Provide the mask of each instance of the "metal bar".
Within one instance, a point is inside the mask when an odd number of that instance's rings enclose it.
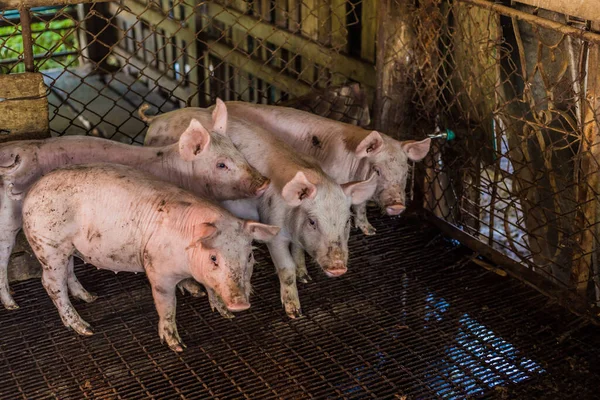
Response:
[[[596,2],[588,0],[564,0],[560,1],[554,0],[516,0],[517,2],[544,9],[582,18],[587,20],[600,21],[600,9]]]
[[[25,7],[19,9],[21,29],[22,34],[23,46],[23,54],[25,66],[25,70],[28,72],[34,72],[35,67],[34,65],[33,46],[33,42],[31,28],[31,17],[29,9]]]
[[[457,0],[457,1],[499,13],[506,16],[515,17],[521,20],[526,21],[538,26],[556,31],[564,34],[569,35],[598,44],[600,45],[600,34],[582,30],[554,21],[550,20],[502,5],[485,0]]]
[[[51,59],[63,57],[71,55],[76,55],[80,52],[74,49],[73,51],[69,51],[57,52],[49,54],[42,54],[34,55],[34,60],[47,59]],[[0,65],[18,63],[22,61],[18,58],[8,59],[0,60]]]
[[[107,2],[112,0],[0,0],[0,11],[7,10],[14,10],[23,8],[46,7],[58,6],[61,7],[78,4],[87,3]]]

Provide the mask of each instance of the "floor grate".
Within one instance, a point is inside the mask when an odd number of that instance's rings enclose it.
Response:
[[[350,271],[340,279],[329,279],[313,265],[308,267],[314,282],[299,286],[304,318],[289,321],[279,303],[278,282],[264,247],[258,249],[251,309],[229,321],[210,311],[207,300],[178,295],[177,318],[181,336],[188,348],[179,356],[158,341],[156,316],[149,287],[143,274],[117,274],[81,265],[76,271],[83,285],[101,296],[94,304],[73,301],[82,316],[95,328],[95,335],[86,339],[63,327],[57,313],[38,280],[13,284],[20,310],[12,312],[0,310],[0,398],[117,399],[151,398],[286,399],[385,399],[453,399],[469,397],[526,398],[594,398],[598,390],[600,358],[600,330],[592,326],[573,330],[580,322],[540,294],[509,278],[502,278],[469,262],[472,252],[413,217],[397,219],[371,217],[378,234],[373,237],[352,235]]]

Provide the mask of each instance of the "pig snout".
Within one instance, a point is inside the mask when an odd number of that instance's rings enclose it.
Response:
[[[347,272],[347,268],[343,251],[339,247],[334,247],[329,249],[327,257],[323,261],[318,263],[321,265],[323,270],[328,277],[337,277],[342,275]]]
[[[397,203],[389,205],[387,205],[385,209],[388,216],[395,216],[399,215],[404,212],[406,208],[403,204]]]
[[[324,271],[328,277],[337,277],[342,275],[346,273],[347,272],[347,268],[344,262],[340,260],[337,260],[324,269]]]
[[[239,299],[241,300],[237,300],[232,303],[226,305],[226,306],[229,311],[236,312],[244,311],[250,308],[250,303],[247,301],[243,300]]]

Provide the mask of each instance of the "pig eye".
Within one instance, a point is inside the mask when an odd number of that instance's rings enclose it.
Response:
[[[211,254],[210,259],[216,267],[218,265],[217,263],[217,259],[216,255],[212,255]]]
[[[219,162],[221,163],[217,163],[217,168],[220,169],[227,169],[227,167],[225,163]]]
[[[379,168],[375,166],[374,165],[372,169],[376,172],[376,173],[379,177],[381,174]]]
[[[316,223],[313,219],[309,218],[308,217],[308,221],[310,225],[314,227],[316,224]]]

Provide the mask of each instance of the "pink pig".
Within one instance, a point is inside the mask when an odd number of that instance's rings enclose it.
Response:
[[[294,318],[302,315],[296,282],[296,278],[304,282],[309,279],[304,258],[304,250],[318,263],[326,274],[331,277],[341,276],[347,271],[348,251],[348,241],[350,229],[350,205],[363,203],[373,195],[376,183],[373,175],[369,180],[339,184],[325,174],[313,157],[299,153],[286,144],[258,126],[230,117],[225,125],[214,124],[212,129],[218,132],[227,130],[235,145],[258,171],[271,180],[271,185],[260,198],[224,202],[225,207],[239,217],[254,219],[283,228],[281,233],[269,243],[268,247],[279,277],[281,300],[288,316]],[[146,137],[146,145],[162,145],[175,142],[181,134],[181,129],[177,129],[175,124],[183,124],[195,117],[204,124],[211,124],[211,111],[199,108],[186,108],[146,119],[151,121]],[[218,113],[222,104],[217,104],[214,113]]]
[[[182,351],[182,343],[177,330],[175,315],[176,302],[175,289],[178,282],[191,277],[207,287],[212,307],[229,311],[241,311],[249,308],[250,282],[254,261],[251,245],[252,240],[270,241],[279,231],[278,227],[238,219],[222,208],[143,172],[122,165],[90,164],[55,170],[37,181],[28,192],[23,205],[23,225],[26,236],[43,268],[42,283],[55,305],[65,326],[73,329],[81,335],[92,335],[92,329],[79,315],[69,300],[69,295],[90,302],[97,298],[84,289],[73,273],[73,254],[100,268],[115,271],[145,272],[149,280],[159,318],[158,334],[174,351]]]
[[[247,163],[244,157],[233,144],[225,131],[209,133],[197,120],[188,121],[183,125],[176,125],[183,133],[177,143],[164,147],[152,149],[92,137],[78,136],[10,142],[0,146],[0,172],[2,188],[0,192],[0,222],[3,228],[0,232],[0,300],[7,309],[19,308],[9,292],[7,272],[9,259],[18,233],[22,226],[21,211],[23,194],[42,176],[59,167],[92,162],[107,162],[133,166],[186,189],[198,195],[218,200],[235,199],[261,195],[269,185],[269,181]],[[227,110],[220,100],[222,106],[214,116],[216,124],[227,120]],[[197,289],[185,282],[183,287],[197,294]]]
[[[410,161],[421,161],[427,154],[430,147],[430,139],[419,141],[398,141],[380,132],[366,130],[357,126],[332,120],[303,111],[290,108],[240,102],[226,102],[230,115],[259,125],[290,145],[298,151],[314,156],[319,162],[324,171],[339,183],[367,178],[374,171],[377,175],[377,187],[374,198],[377,204],[389,215],[398,215],[405,210],[405,190]],[[375,234],[375,230],[368,221],[366,215],[366,202],[353,207],[356,225],[367,235]]]

